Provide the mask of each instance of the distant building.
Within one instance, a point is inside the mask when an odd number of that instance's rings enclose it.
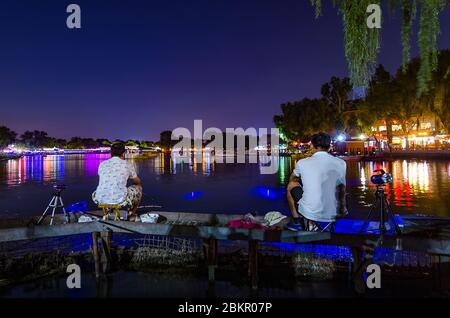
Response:
[[[359,155],[363,156],[372,155],[378,150],[379,144],[374,140],[366,137],[364,138],[353,138],[348,140],[342,141],[338,141],[334,143],[333,148],[336,153],[340,155]]]
[[[393,121],[391,126],[392,134],[392,148],[397,149],[405,149],[407,146],[407,142],[410,149],[432,149],[447,148],[450,141],[450,135],[439,133],[436,128],[436,120],[432,117],[424,117],[420,119],[416,118],[411,121],[416,123],[404,130],[401,124],[397,121]],[[387,133],[388,129],[384,121],[379,121],[375,126],[371,127],[371,135],[379,141],[384,143],[388,141]]]

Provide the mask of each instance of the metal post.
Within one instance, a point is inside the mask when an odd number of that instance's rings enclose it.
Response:
[[[380,206],[380,234],[382,234],[382,235],[386,233],[385,218],[385,206],[384,208],[385,202],[385,197],[384,190],[380,189],[376,190],[379,191],[378,195],[378,199]]]
[[[249,240],[249,273],[251,280],[252,290],[256,290],[258,286],[258,241],[253,240]]]
[[[208,257],[208,277],[210,282],[215,281],[215,269],[217,266],[217,240],[214,238],[209,238],[208,241],[208,253],[207,251]]]

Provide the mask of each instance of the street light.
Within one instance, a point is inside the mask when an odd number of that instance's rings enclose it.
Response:
[[[342,142],[346,140],[346,139],[345,135],[341,134],[337,136],[337,141]]]

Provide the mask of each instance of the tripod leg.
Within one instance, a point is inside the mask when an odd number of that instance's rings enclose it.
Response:
[[[62,198],[63,197],[59,197],[60,204],[60,208],[61,207],[65,218],[68,224],[69,222],[70,224],[70,218],[68,214],[66,212]]]
[[[394,225],[394,232],[398,234],[401,234],[401,230],[396,219],[394,214],[392,211],[391,206],[387,198],[385,198],[385,202],[386,210],[388,217],[388,221],[390,217],[391,218]]]
[[[358,234],[364,233],[363,232],[368,224],[371,216],[376,207],[377,203],[377,201],[375,201],[372,205],[366,218],[366,219],[363,224]]]
[[[38,225],[42,222],[45,217],[47,213],[47,212],[52,205],[54,200],[55,200],[55,196],[54,198],[53,196],[47,207],[37,222]]]
[[[381,235],[384,235],[386,232],[386,228],[385,224],[386,220],[385,215],[386,211],[385,210],[385,197],[383,192],[379,198],[380,204],[380,223],[379,230]]]
[[[52,205],[53,210],[52,208],[52,213],[50,223],[50,225],[53,225],[54,216],[56,211],[56,209],[58,205],[58,197],[55,197],[55,201],[53,207]]]

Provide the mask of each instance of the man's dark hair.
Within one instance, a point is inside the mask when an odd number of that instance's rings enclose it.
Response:
[[[125,144],[121,142],[116,142],[112,144],[111,149],[111,156],[114,157],[118,157],[122,156],[125,152],[126,151]]]
[[[318,149],[319,148],[323,149],[324,150],[329,150],[331,145],[331,138],[329,134],[322,132],[318,132],[320,133],[314,134],[311,138],[311,142],[314,148]]]

